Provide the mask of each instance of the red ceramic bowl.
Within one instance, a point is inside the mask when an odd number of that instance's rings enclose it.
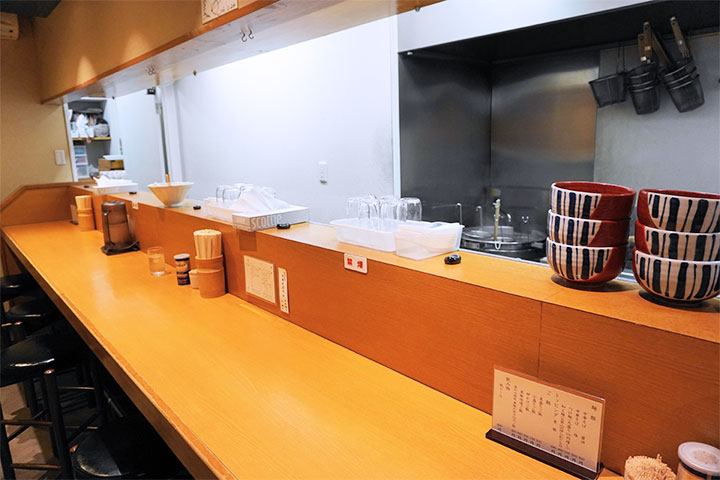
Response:
[[[720,261],[702,262],[668,259],[641,252],[636,248],[633,252],[633,271],[638,284],[644,289],[650,293],[661,298],[681,302],[697,302],[717,296],[720,292]]]
[[[696,233],[676,232],[658,229],[646,226],[636,220],[635,225],[635,241],[636,247],[639,251],[666,258],[695,261],[720,261],[720,233]]]
[[[599,284],[612,280],[622,272],[625,262],[627,245],[608,247],[595,247],[575,246],[554,242],[548,238],[546,250],[548,263],[552,270],[561,277],[569,281],[584,284]]]
[[[670,231],[697,233],[720,232],[720,194],[673,190],[644,189],[639,192],[637,210],[638,218],[643,225]]]
[[[547,224],[548,236],[554,242],[580,246],[601,247],[621,245],[627,243],[629,224],[629,219],[619,220],[594,220],[558,215],[549,210]]]
[[[631,212],[635,194],[635,190],[625,187],[616,185],[592,182],[581,182],[569,181],[553,183],[551,187],[551,208],[554,213],[566,216],[600,220],[619,220],[629,218]]]

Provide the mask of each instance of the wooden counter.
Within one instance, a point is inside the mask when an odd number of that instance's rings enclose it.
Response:
[[[211,300],[201,299],[197,290],[177,286],[173,274],[153,278],[148,272],[147,257],[139,252],[107,257],[99,251],[103,236],[98,232],[81,232],[66,221],[4,227],[5,242],[64,311],[69,320],[197,478],[420,478],[555,479],[571,477],[483,438],[490,425],[490,416],[230,295]],[[604,479],[615,475],[603,472]]]
[[[628,455],[662,455],[669,465],[677,465],[677,445],[688,440],[714,444],[720,443],[720,304],[716,298],[698,308],[677,309],[647,301],[635,284],[616,281],[597,291],[574,290],[554,283],[548,267],[479,254],[464,253],[461,265],[447,266],[437,257],[417,262],[386,253],[338,243],[330,227],[312,224],[296,225],[285,231],[240,232],[228,223],[207,218],[203,210],[192,210],[193,200],[178,208],[164,208],[150,192],[93,197],[97,214],[104,199],[123,200],[141,247],[164,246],[168,262],[174,254],[194,251],[192,231],[209,227],[222,231],[228,292],[251,304],[485,412],[492,412],[493,366],[499,365],[605,398],[607,406],[601,459],[608,468],[620,472]],[[38,193],[39,186],[29,186],[1,207],[2,224],[49,222],[49,209],[30,208],[42,197],[42,205],[66,205],[88,190],[74,186],[51,186]],[[289,313],[283,312],[277,302],[268,302],[245,292],[244,260],[247,256],[263,260],[287,271],[289,290]],[[344,252],[367,256],[368,273],[364,275],[344,269]],[[6,247],[2,247],[3,265],[10,256]],[[57,220],[70,217],[57,208]]]

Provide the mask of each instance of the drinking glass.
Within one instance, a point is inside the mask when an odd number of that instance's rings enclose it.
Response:
[[[229,185],[218,185],[216,188],[216,203],[219,207],[223,205],[223,198],[224,190],[227,188],[231,188],[231,186]]]
[[[164,251],[163,247],[156,246],[148,248],[148,254],[149,270],[152,275],[157,276],[164,275],[165,271],[165,260]]]
[[[405,213],[405,218],[401,218],[400,220],[422,221],[422,205],[420,199],[415,197],[405,197],[401,199],[404,206],[403,213]]]
[[[231,205],[240,197],[241,193],[241,189],[237,187],[230,186],[225,188],[223,192],[223,204],[227,207]]]

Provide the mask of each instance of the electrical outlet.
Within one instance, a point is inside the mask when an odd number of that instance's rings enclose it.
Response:
[[[139,206],[137,201],[132,201],[132,209],[137,210],[139,209]]]
[[[55,160],[55,164],[59,166],[66,165],[66,161],[65,154],[64,150],[55,150],[54,153]]]
[[[327,162],[321,161],[319,162],[318,163],[318,167],[319,181],[322,183],[327,183],[328,181],[328,166]]]
[[[367,259],[364,257],[344,253],[344,267],[349,270],[356,271],[367,275]]]
[[[287,271],[283,268],[278,268],[278,276],[280,304],[280,308],[283,313],[289,314],[288,286]]]

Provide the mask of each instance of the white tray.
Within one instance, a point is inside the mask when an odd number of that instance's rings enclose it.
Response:
[[[381,230],[375,228],[374,222],[380,222],[377,220],[352,218],[332,221],[330,223],[335,229],[338,241],[382,251],[391,252],[395,251],[395,239],[393,233],[397,228],[397,222],[385,222],[385,228]]]
[[[419,228],[400,229],[394,233],[397,255],[415,260],[421,260],[432,257],[459,250],[463,225],[456,223],[451,224],[442,222],[437,222],[433,224],[425,222],[411,222]]]
[[[132,184],[109,186],[105,187],[91,186],[90,188],[94,194],[101,195],[112,194],[117,193],[138,192],[138,183],[130,183]]]
[[[247,214],[239,213],[231,209],[219,206],[215,203],[215,199],[207,198],[204,203],[208,216],[232,223],[235,228],[247,231],[254,231],[273,228],[282,223],[293,224],[309,221],[309,207],[291,206],[287,209],[277,210],[270,212],[258,214]]]

